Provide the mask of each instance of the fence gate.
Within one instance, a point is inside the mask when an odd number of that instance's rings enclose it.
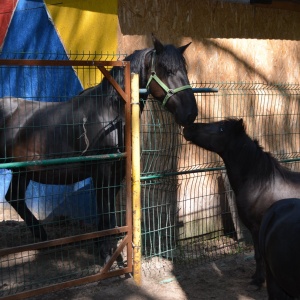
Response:
[[[52,103],[51,101],[64,101],[72,97],[69,88],[81,88],[80,83],[70,79],[74,74],[80,78],[84,88],[97,85],[104,75],[126,103],[119,106],[125,110],[125,151],[103,152],[86,155],[79,154],[75,157],[66,153],[59,157],[44,160],[20,158],[13,163],[5,161],[4,157],[0,158],[0,179],[1,183],[0,216],[0,299],[20,299],[58,290],[64,288],[130,272],[132,271],[132,229],[131,176],[131,144],[130,63],[122,61],[106,61],[72,60],[68,61],[58,60],[0,60],[0,91],[8,96],[16,95],[29,101],[36,100]],[[107,163],[117,166],[117,162],[126,159],[125,174],[126,182],[122,180],[120,185],[111,187],[119,191],[113,206],[113,211],[106,211],[106,215],[98,214],[95,194],[108,194],[106,184],[93,186],[93,180],[89,178],[70,185],[58,185],[51,181],[51,172],[47,173],[49,177],[46,183],[38,184],[38,179],[29,183],[26,193],[26,204],[43,226],[48,236],[48,241],[40,241],[34,236],[20,217],[4,199],[12,176],[8,169],[18,170],[23,177],[29,176],[25,167],[33,167],[37,175],[42,167],[52,168],[56,176],[64,176],[64,171],[80,163],[85,168],[95,168]],[[100,254],[102,243],[110,241],[118,245],[114,253],[105,261]],[[110,218],[113,214],[116,219],[116,228],[98,231],[98,221],[104,218]],[[124,77],[124,87],[119,85],[106,68],[118,66]],[[81,123],[83,135],[77,137],[84,145],[95,142],[87,140],[84,115]],[[93,95],[100,98],[96,105],[102,107],[100,101],[108,101],[112,100],[104,92]],[[69,130],[75,129],[67,123],[61,124],[54,130],[61,130],[64,126]],[[40,128],[38,139],[43,139],[43,135],[47,133],[47,128]],[[16,81],[17,92],[9,85]],[[73,171],[72,182],[80,175]],[[76,118],[71,108],[69,119]],[[6,128],[1,125],[2,134]]]

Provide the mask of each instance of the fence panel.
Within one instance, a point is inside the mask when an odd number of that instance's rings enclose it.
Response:
[[[26,128],[26,153],[18,157],[3,155],[0,166],[1,170],[0,249],[0,296],[6,299],[23,298],[130,272],[132,271],[132,230],[131,175],[131,122],[130,85],[130,64],[125,62],[73,60],[68,61],[40,60],[0,60],[0,68],[1,96],[8,96],[1,108],[1,117],[8,111],[7,119],[16,117],[21,123],[14,127],[4,127],[8,122],[1,119],[1,136],[2,150],[15,149],[20,141],[17,134],[14,142],[10,145],[6,140],[10,132],[17,132],[22,126],[23,116],[18,109],[24,104],[26,108],[23,119],[29,120],[34,110],[38,111],[46,107],[44,116]],[[89,118],[110,100],[106,87],[101,86],[95,95],[89,96],[84,92],[78,101],[68,100],[78,92],[78,81],[74,80],[77,88],[70,94],[69,88],[72,87],[72,72],[81,77],[83,86],[89,88],[101,82],[100,70],[105,74],[105,67],[120,66],[119,71],[124,79],[124,85],[115,87],[125,96],[119,106],[120,115],[126,111],[124,118],[126,123],[125,132],[115,124],[113,128],[107,127],[113,123],[100,113],[92,122]],[[47,241],[41,241],[33,235],[23,220],[4,199],[13,173],[18,174],[18,184],[14,190],[21,190],[21,180],[30,181],[26,191],[26,204],[35,216],[42,224],[48,236]],[[44,140],[49,133],[58,137],[51,140],[53,144],[65,142],[58,138],[61,132],[71,133],[78,129],[82,130],[82,135],[72,135],[71,145],[80,145],[64,152],[51,153],[42,158],[35,153],[42,153],[37,143]],[[109,147],[101,144],[101,137],[107,129],[110,134],[116,128],[121,131],[126,144],[124,150],[118,136],[116,147]],[[109,171],[108,166],[119,171],[114,178],[82,178],[81,173],[88,174],[93,171],[100,175],[103,169]],[[104,196],[102,204],[106,205],[104,195],[119,191],[110,210],[101,209],[101,203],[96,201],[96,194]],[[48,118],[58,102],[73,103],[65,114],[60,110],[50,117],[51,122],[47,126],[42,122]],[[98,223],[106,218],[110,220],[114,216],[116,220],[116,228],[99,231]],[[111,250],[102,247],[106,245],[118,245],[117,249],[104,260],[102,253]],[[76,109],[82,104],[89,108],[93,100],[92,115],[85,116],[86,110]],[[38,129],[38,133],[34,141],[33,150],[29,146],[30,138]],[[15,199],[10,202],[16,208],[20,207],[20,199]],[[96,139],[88,138],[94,127],[96,125]],[[27,101],[13,100],[13,96],[23,96]],[[52,144],[42,144],[46,152],[51,149]],[[21,84],[15,93],[13,86],[15,82]],[[55,123],[60,115],[62,122]],[[44,126],[37,129],[37,123]],[[121,163],[126,158],[126,165]],[[125,172],[127,180],[123,180]],[[41,102],[34,102],[30,100],[37,100]],[[76,121],[79,115],[80,122]],[[20,105],[15,107],[13,103]]]
[[[143,219],[142,223],[144,244],[143,253],[147,260],[158,255],[179,262],[185,262],[189,261],[196,263],[213,260],[221,256],[241,251],[251,244],[251,239],[248,232],[238,219],[232,190],[229,184],[223,162],[219,156],[186,142],[182,135],[182,129],[174,123],[169,113],[163,110],[155,100],[148,100],[143,113],[141,129],[142,135],[141,141],[142,145],[142,191]],[[229,117],[236,118],[243,118],[247,127],[247,131],[251,137],[256,138],[266,151],[270,152],[290,169],[299,170],[300,150],[300,85],[278,84],[270,85],[255,83],[200,83],[193,86],[199,88],[218,88],[218,93],[200,93],[196,94],[199,109],[198,122],[207,122],[221,120]],[[151,269],[150,263],[144,263],[144,269],[146,273]]]

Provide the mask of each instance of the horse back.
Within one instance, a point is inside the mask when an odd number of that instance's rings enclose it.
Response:
[[[7,97],[0,100],[0,120],[1,124],[0,133],[0,156],[8,160],[33,160],[81,155],[89,155],[114,152],[122,148],[123,142],[122,126],[123,121],[122,115],[123,111],[115,111],[103,101],[96,101],[91,97],[74,97],[71,101],[61,102],[51,102],[29,101],[19,98],[13,98]]]
[[[300,288],[299,284],[300,280],[300,261],[299,257],[300,249],[300,199],[296,198],[288,198],[276,202],[268,209],[263,218],[260,229],[259,236],[259,247],[266,264],[267,278],[267,286],[270,299],[293,299],[300,296]]]
[[[5,120],[11,118],[13,114],[14,114],[18,107],[18,103],[20,98],[6,97],[0,99],[0,122],[1,128],[3,128],[5,124]]]
[[[28,101],[24,99],[20,98],[10,97],[5,97],[0,99],[0,122],[1,126],[0,131],[0,152],[6,151],[9,149],[11,144],[13,144],[16,137],[21,131],[22,129],[35,114],[46,106],[46,102],[32,101]],[[7,152],[1,154],[5,156],[7,158]]]

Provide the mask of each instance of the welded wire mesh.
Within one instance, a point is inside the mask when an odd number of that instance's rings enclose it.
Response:
[[[238,220],[236,209],[232,200],[232,191],[228,183],[222,160],[216,155],[186,142],[182,136],[181,129],[175,122],[173,116],[161,107],[158,102],[150,98],[146,102],[141,117],[141,134],[142,230],[143,244],[142,249],[145,260],[158,256],[170,259],[176,262],[200,263],[240,251],[248,240],[247,231]],[[261,145],[281,160],[289,160],[286,166],[294,170],[299,170],[300,144],[299,116],[300,86],[287,84],[269,85],[253,83],[200,83],[193,86],[218,88],[218,93],[196,94],[199,110],[198,121],[205,122],[220,120],[228,117],[243,118],[247,126],[247,131],[250,136],[258,139]],[[1,257],[0,273],[0,294],[5,295],[59,281],[97,273],[103,264],[97,244],[90,241],[84,241],[65,246],[43,250],[22,252]],[[34,190],[34,186],[28,189],[28,205],[38,217],[42,216],[45,228],[51,239],[95,231],[98,219],[104,217],[94,212],[96,205],[93,201],[95,190],[91,181],[81,186],[74,187],[70,190],[46,192],[47,196],[37,195],[29,189]],[[28,244],[35,241],[31,233],[19,217],[5,202],[1,202],[0,244],[3,248]],[[115,205],[117,226],[125,225],[125,188],[122,181]],[[81,76],[83,87],[87,88],[99,82],[97,70],[86,67],[73,68]],[[25,95],[24,98],[46,101],[55,99],[64,100],[68,98],[67,88],[52,91],[51,97]],[[62,209],[48,221],[44,206],[50,205],[49,211],[53,212],[58,198],[62,199],[62,207],[71,210],[72,217],[66,217]],[[38,74],[46,79],[56,75],[58,70],[48,71],[37,68]],[[47,279],[39,277],[42,268],[50,271]],[[83,210],[81,203],[89,204],[87,210]],[[97,190],[105,191],[105,186],[96,186]],[[70,208],[68,200],[71,196],[73,202]],[[23,77],[30,75],[34,73],[21,73]],[[50,85],[55,84],[55,79],[50,79]],[[33,88],[29,94],[34,94],[37,90]],[[151,267],[147,264],[145,269],[146,273]],[[0,77],[5,75],[0,67]],[[2,178],[11,176],[3,173]],[[67,84],[68,76],[62,82]],[[20,93],[24,92],[22,83]],[[79,211],[79,215],[75,216],[75,211]]]
[[[249,232],[239,220],[231,187],[230,187],[223,162],[219,156],[189,143],[183,138],[181,130],[174,122],[171,115],[165,111],[155,102],[147,102],[142,118],[142,183],[144,255],[147,259],[157,255],[171,259],[175,262],[184,262],[189,261],[196,263],[212,260],[224,255],[241,251],[251,243]],[[210,93],[196,94],[199,109],[198,122],[209,122],[221,120],[227,118],[243,118],[247,128],[247,133],[253,138],[257,139],[261,145],[289,168],[299,171],[300,147],[300,129],[299,125],[300,101],[300,85],[279,84],[269,85],[258,83],[206,83],[193,84],[194,87],[217,88],[219,93]],[[143,266],[146,273],[151,270],[148,263]],[[160,236],[158,231],[162,228]],[[156,123],[151,125],[151,121]]]
[[[123,235],[95,238],[71,239],[80,235],[97,233],[104,219],[111,220],[114,215],[116,223],[112,226],[124,226],[126,222],[125,213],[126,188],[123,178],[125,167],[122,157],[103,160],[83,160],[86,155],[104,155],[113,153],[119,155],[125,148],[119,143],[124,137],[123,129],[113,123],[111,138],[117,139],[117,144],[101,144],[101,135],[112,121],[107,115],[97,117],[96,112],[103,108],[111,99],[107,90],[108,86],[102,85],[95,94],[87,96],[81,95],[81,100],[68,107],[62,106],[55,111],[56,105],[65,103],[82,92],[82,90],[99,84],[103,78],[96,66],[9,66],[1,65],[0,70],[0,97],[7,96],[6,104],[1,106],[1,113],[8,111],[8,119],[0,127],[2,149],[0,183],[0,268],[0,297],[68,281],[99,273],[106,262],[101,253],[110,249],[102,249],[107,240],[112,245],[117,245]],[[34,161],[42,159],[47,163],[47,159],[66,159],[59,164],[33,165],[29,171],[26,165],[12,166],[12,170],[18,174],[16,190],[20,188],[22,182],[30,181],[26,191],[26,204],[33,214],[41,223],[47,234],[49,242],[64,238],[71,238],[67,243],[36,250],[9,251],[15,247],[25,247],[40,241],[32,232],[11,205],[4,199],[12,177],[12,172],[2,168],[13,159],[18,162]],[[126,248],[123,252],[123,258],[113,264],[111,270],[121,268],[126,264]],[[29,119],[25,135],[26,143],[22,144],[21,136],[18,132]],[[111,207],[105,211],[106,202],[113,192],[117,194]],[[70,148],[58,147],[67,135],[70,134]],[[87,135],[95,127],[100,133],[94,139],[86,140]],[[93,120],[79,108],[81,104],[92,110]],[[44,115],[31,122],[33,113],[44,110]],[[68,163],[69,157],[79,157],[80,161],[80,171],[75,161]],[[119,106],[114,106],[121,116],[124,109],[124,103],[120,102]],[[53,56],[37,56],[33,54],[31,59],[53,59]],[[101,177],[103,173],[108,175],[112,169],[114,175],[109,178]],[[9,202],[16,207],[20,204],[17,198]],[[16,139],[12,142],[7,139],[12,131]],[[24,149],[20,152],[9,151],[10,147]],[[29,146],[30,136],[36,134],[33,144]],[[46,137],[51,136],[48,144],[41,144]],[[14,106],[13,102],[16,97],[20,97],[26,101],[18,100]],[[100,202],[96,200],[97,193],[104,200]],[[93,178],[82,174],[99,174]],[[122,68],[116,76],[124,76]],[[53,148],[55,144],[59,144],[55,151],[49,150]],[[26,109],[21,113],[18,109],[22,106]],[[16,123],[7,123],[16,117]],[[65,114],[61,111],[65,108],[69,110]],[[45,119],[50,122],[47,126]],[[104,59],[98,55],[97,59]],[[77,135],[71,134],[78,131]],[[81,59],[87,58],[83,55]]]

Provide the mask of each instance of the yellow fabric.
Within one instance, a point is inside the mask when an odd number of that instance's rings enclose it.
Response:
[[[46,0],[45,2],[49,13],[56,29],[68,54],[71,53],[91,53],[92,60],[95,53],[111,54],[116,53],[117,49],[118,0],[63,0],[59,1],[55,0]],[[92,75],[90,70],[81,71],[80,69],[78,76],[85,88],[98,83],[102,77],[100,71],[94,71]],[[112,60],[112,57],[106,55],[100,60]]]

